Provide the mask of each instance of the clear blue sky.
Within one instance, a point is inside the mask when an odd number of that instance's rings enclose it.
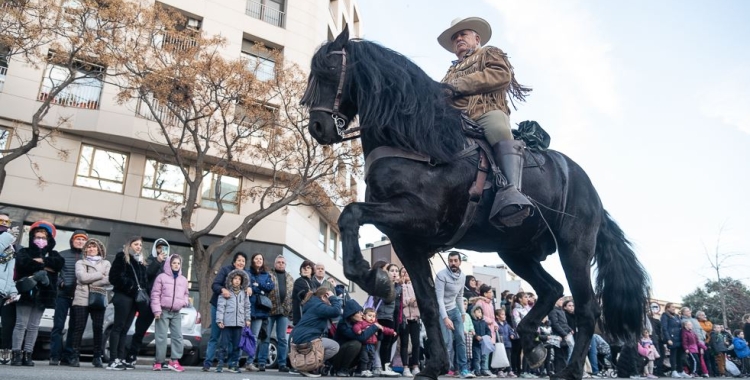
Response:
[[[552,148],[568,155],[587,171],[606,207],[633,242],[637,254],[652,277],[654,297],[677,301],[714,275],[705,254],[718,248],[720,252],[745,254],[726,261],[725,274],[750,283],[750,202],[747,189],[750,182],[750,41],[750,1],[705,1],[683,0],[608,2],[588,0],[472,0],[460,1],[428,0],[359,0],[364,37],[407,55],[435,79],[440,81],[454,56],[440,47],[435,38],[457,17],[477,16],[485,18],[493,27],[493,37],[487,42],[508,52],[519,81],[534,88],[531,98],[510,116],[513,123],[529,119],[537,120],[552,136]],[[565,282],[556,255],[544,265],[560,282]],[[471,261],[500,262],[495,253],[470,253]],[[380,234],[372,227],[363,230],[362,243],[379,239]]]

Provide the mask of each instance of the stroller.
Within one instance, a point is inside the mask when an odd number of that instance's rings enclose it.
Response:
[[[611,354],[598,354],[597,356],[599,368],[599,375],[603,378],[617,378],[617,370],[615,365],[611,361]]]

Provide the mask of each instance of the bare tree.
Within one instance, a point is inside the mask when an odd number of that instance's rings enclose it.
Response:
[[[746,255],[740,252],[727,252],[722,250],[721,245],[721,239],[725,229],[725,224],[722,224],[719,230],[714,247],[711,249],[704,244],[704,251],[711,268],[715,273],[715,284],[719,298],[721,310],[722,320],[724,326],[729,326],[727,316],[727,292],[725,288],[726,284],[726,278],[722,272],[738,257]]]
[[[69,116],[61,116],[51,121],[47,114],[55,107],[98,108],[102,85],[109,60],[103,47],[114,42],[122,36],[125,26],[117,17],[118,13],[131,7],[120,0],[65,0],[60,3],[56,1],[14,0],[2,0],[0,4],[0,60],[8,64],[10,73],[14,64],[27,65],[36,68],[44,68],[45,72],[40,91],[37,95],[38,107],[33,114],[13,121],[16,127],[8,147],[0,147],[0,194],[3,188],[8,164],[20,157],[25,156],[41,142],[46,140],[54,149],[54,136],[62,132],[68,125]],[[32,169],[42,185],[45,181],[38,173],[36,164],[32,161]],[[58,153],[64,160],[69,152],[58,148]],[[30,126],[30,134],[20,126]]]
[[[117,57],[116,84],[121,88],[117,99],[124,104],[136,104],[137,114],[154,121],[156,132],[150,135],[153,155],[158,155],[160,161],[171,164],[184,180],[186,191],[184,199],[170,202],[163,209],[164,219],[179,218],[183,232],[193,249],[195,273],[208,281],[200,281],[200,294],[211,295],[210,285],[215,273],[234,248],[246,240],[248,233],[264,218],[289,206],[308,205],[324,210],[335,208],[338,201],[346,201],[355,194],[344,178],[345,171],[357,171],[360,152],[358,144],[344,144],[336,150],[320,146],[306,132],[307,112],[298,105],[306,85],[306,77],[295,65],[285,65],[277,52],[264,51],[277,63],[270,76],[263,72],[262,61],[242,58],[228,59],[223,53],[226,46],[223,38],[202,35],[199,31],[186,27],[186,20],[179,13],[157,6],[141,12],[128,21],[132,28],[126,42],[110,47],[110,55]],[[226,212],[237,212],[239,205],[247,202],[253,205],[240,224],[218,239],[208,239]],[[194,222],[195,211],[205,207],[217,209],[210,221],[200,226]],[[207,313],[209,297],[201,297],[201,312]]]

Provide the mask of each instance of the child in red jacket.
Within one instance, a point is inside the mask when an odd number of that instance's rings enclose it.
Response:
[[[365,345],[360,354],[358,372],[360,372],[362,377],[374,377],[372,370],[375,358],[375,347],[378,341],[378,334],[374,334],[365,341]],[[375,310],[371,308],[367,308],[364,312],[364,320],[357,322],[353,325],[353,331],[357,334],[361,334],[370,326],[375,325],[384,335],[395,336],[397,335],[393,329],[383,326],[377,323]]]

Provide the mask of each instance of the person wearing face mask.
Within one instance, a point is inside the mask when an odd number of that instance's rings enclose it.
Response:
[[[65,260],[54,249],[55,245],[56,227],[47,221],[38,221],[31,225],[29,232],[29,246],[20,250],[16,257],[16,278],[22,278],[35,275],[40,272],[46,273],[48,281],[40,281],[30,290],[22,292],[16,308],[16,314],[17,318],[13,333],[11,366],[34,366],[32,359],[32,353],[38,333],[39,324],[45,308],[54,308],[57,291],[57,278],[64,265]]]
[[[142,237],[133,235],[125,244],[122,251],[117,253],[109,273],[109,280],[113,287],[114,295],[111,301],[114,307],[114,319],[110,336],[110,362],[106,370],[119,370],[134,369],[134,362],[126,362],[126,334],[133,321],[137,310],[136,299],[139,289],[144,289],[147,284],[147,270],[142,253]]]
[[[6,213],[0,212],[0,317],[2,321],[2,331],[0,337],[0,364],[10,364],[12,334],[16,319],[16,310],[17,290],[14,279],[15,264],[16,260],[15,258],[16,250],[14,246],[18,233],[18,226],[11,228],[11,221],[10,216]]]

